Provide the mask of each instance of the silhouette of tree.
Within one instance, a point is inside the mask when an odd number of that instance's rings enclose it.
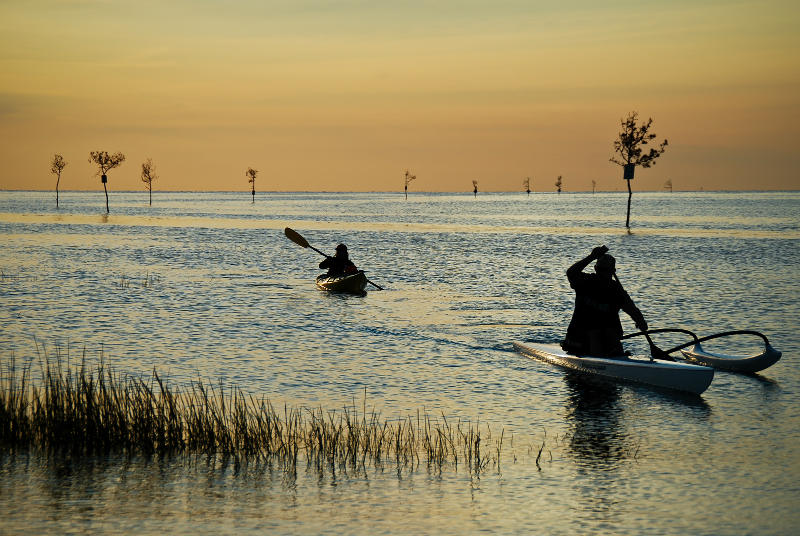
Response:
[[[472,180],[474,196],[476,197],[478,192],[478,181],[476,180]]]
[[[530,195],[531,192],[530,187],[530,181],[531,181],[530,177],[528,177],[523,181],[523,185],[527,194]]]
[[[246,172],[246,176],[250,178],[248,181],[252,186],[251,192],[252,196],[252,201],[254,204],[255,190],[255,181],[258,171],[252,168],[248,168]]]
[[[559,175],[555,183],[556,189],[557,187],[557,191],[560,195],[562,188],[562,177],[563,176]]]
[[[614,143],[614,149],[618,156],[610,158],[611,162],[624,167],[623,179],[627,181],[627,186],[629,194],[626,221],[626,227],[629,227],[632,192],[630,182],[634,177],[634,171],[636,166],[648,168],[655,164],[656,159],[664,153],[668,143],[666,139],[656,148],[651,147],[647,153],[645,147],[656,138],[656,134],[649,132],[654,119],[650,118],[640,125],[637,124],[638,118],[638,112],[632,111],[621,122],[622,129]]]
[[[592,190],[593,194],[595,193],[596,189],[596,181],[594,180],[592,180]]]
[[[125,155],[120,152],[115,153],[112,155],[105,151],[91,151],[89,162],[96,164],[99,172],[104,189],[106,201],[107,214],[109,211],[109,206],[107,188],[107,172],[121,165],[125,160]]]
[[[405,198],[407,201],[407,195],[409,183],[417,178],[415,175],[411,175],[407,169],[405,172],[405,180],[404,184]]]
[[[669,179],[665,182],[664,187],[666,189],[668,189],[672,194],[673,190],[673,185],[671,179]]]
[[[56,197],[57,209],[59,205],[59,186],[61,174],[67,163],[61,154],[55,153],[51,160],[51,173],[57,175],[56,192]]]
[[[155,167],[152,161],[149,157],[142,165],[141,179],[149,193],[149,205],[152,206],[152,182],[158,178],[155,172]]]

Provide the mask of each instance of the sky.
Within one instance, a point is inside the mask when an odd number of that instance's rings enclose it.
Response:
[[[800,190],[800,31],[800,2],[785,0],[625,0],[493,1],[271,0],[0,0],[0,189],[53,190],[57,184],[49,163],[56,152],[69,162],[61,177],[60,190],[103,190],[95,169],[89,162],[89,151],[123,152],[127,161],[109,173],[109,190],[143,190],[140,165],[150,157],[157,168],[153,190],[249,190],[247,167],[257,168],[256,191],[403,191],[405,170],[417,176],[409,191],[471,191],[475,179],[480,191],[521,191],[527,176],[534,191],[553,191],[559,174],[565,191],[626,189],[621,168],[609,162],[622,118],[632,111],[653,120],[652,131],[670,143],[654,167],[637,170],[633,190],[662,190],[669,180],[675,190]]]

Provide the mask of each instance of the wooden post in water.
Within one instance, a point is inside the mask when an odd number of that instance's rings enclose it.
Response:
[[[106,201],[107,215],[109,212],[109,202],[106,183],[107,185],[107,175],[103,174],[101,177],[101,181],[103,185],[105,194]]]
[[[629,222],[630,220],[630,211],[631,205],[632,191],[630,182],[634,179],[635,163],[628,163],[623,166],[623,179],[626,180],[628,192],[629,193],[627,205],[626,228],[630,228]]]

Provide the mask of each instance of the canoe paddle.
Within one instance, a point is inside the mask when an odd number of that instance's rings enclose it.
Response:
[[[292,229],[287,227],[283,230],[287,238],[304,248],[309,248],[313,250],[323,256],[327,257],[329,256],[309,244],[309,243],[304,237]],[[378,285],[367,279],[367,282],[379,290],[385,290]]]
[[[650,348],[651,354],[651,361],[656,358],[661,360],[672,361],[676,360],[670,356],[664,351],[657,347],[652,340],[647,330],[641,332],[645,335],[645,336]],[[624,291],[624,288],[618,278],[616,272],[614,272],[613,277]]]

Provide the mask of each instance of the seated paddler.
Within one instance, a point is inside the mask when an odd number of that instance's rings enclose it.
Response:
[[[570,285],[575,290],[575,303],[573,315],[567,330],[566,336],[561,345],[564,350],[572,354],[608,357],[624,355],[621,340],[623,332],[619,316],[620,309],[630,316],[639,330],[646,331],[648,327],[643,315],[620,284],[614,277],[615,271],[615,259],[607,253],[608,248],[604,246],[594,247],[589,255],[573,264],[566,272]],[[582,271],[595,261],[594,273],[586,273]]]
[[[336,247],[336,251],[334,256],[328,256],[319,264],[319,268],[328,270],[326,275],[330,277],[346,275],[358,272],[358,270],[355,264],[350,260],[347,248],[345,244],[340,243]]]

